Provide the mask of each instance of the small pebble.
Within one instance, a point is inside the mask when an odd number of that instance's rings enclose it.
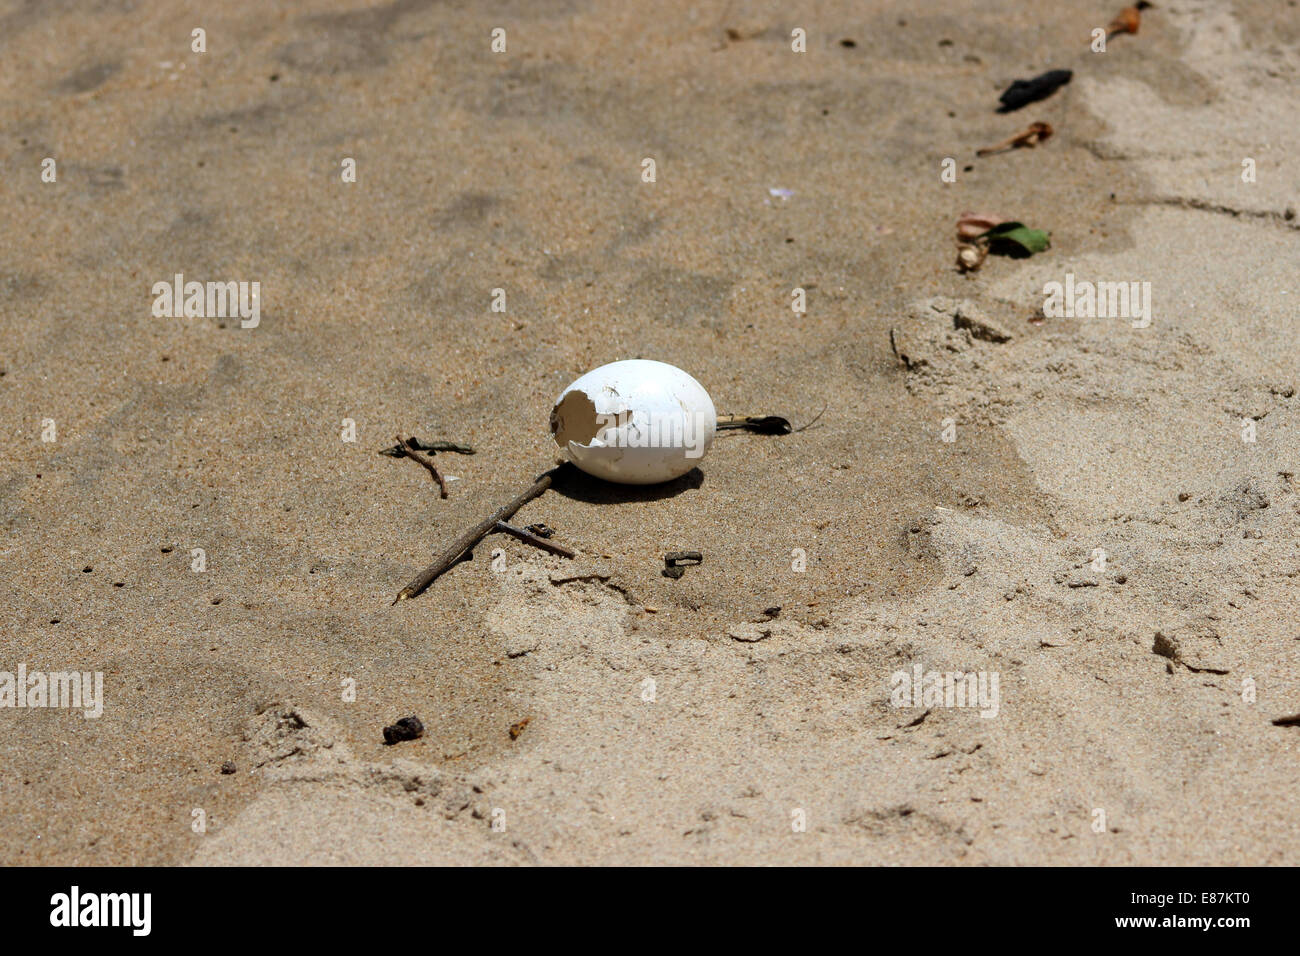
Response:
[[[389,746],[397,743],[416,739],[423,736],[425,728],[417,716],[408,716],[400,719],[383,729],[384,742]]]

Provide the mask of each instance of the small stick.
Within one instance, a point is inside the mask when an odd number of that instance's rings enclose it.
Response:
[[[458,538],[427,568],[419,574],[398,593],[393,604],[417,596],[462,556],[496,528],[497,523],[506,521],[528,502],[540,495],[551,486],[553,478],[566,466],[562,465],[545,473],[528,489]]]
[[[464,455],[473,455],[477,453],[471,446],[445,441],[424,442],[413,436],[409,441],[417,450],[434,452],[443,451],[455,452]]]
[[[444,499],[448,498],[448,493],[446,481],[434,463],[417,452],[413,439],[405,440],[399,435],[397,439],[399,445],[406,457],[410,458],[426,468],[440,487],[440,497]]]
[[[1141,18],[1140,11],[1152,7],[1151,3],[1140,0],[1136,4],[1125,8],[1111,21],[1107,28],[1107,39],[1111,39],[1118,34],[1125,33],[1138,34]]]
[[[457,443],[445,441],[425,441],[413,436],[405,443],[379,450],[379,454],[395,457],[404,457],[406,444],[413,446],[417,451],[428,452],[450,451],[465,455],[473,455],[477,453],[473,447]]]
[[[545,551],[568,558],[574,558],[575,554],[570,550],[527,531],[500,520],[495,523],[494,530],[509,534],[522,541]]]
[[[976,155],[981,157],[1015,148],[1033,147],[1051,137],[1054,131],[1052,126],[1045,122],[1034,122],[1027,129],[993,146],[977,149]]]
[[[792,431],[792,427],[787,419],[779,416],[764,416],[722,415],[717,418],[716,426],[717,430],[738,429],[744,429],[769,434],[788,434]]]
[[[743,429],[762,434],[784,435],[803,431],[815,424],[825,412],[827,404],[813,420],[798,428],[794,428],[786,418],[774,415],[762,416],[724,415],[717,416],[716,430]]]

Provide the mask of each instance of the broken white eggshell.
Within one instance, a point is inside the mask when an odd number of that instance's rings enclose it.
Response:
[[[550,426],[556,443],[567,450],[573,463],[585,473],[610,481],[627,484],[652,484],[674,479],[695,468],[712,443],[716,428],[716,410],[706,390],[695,378],[675,366],[656,361],[636,359],[610,363],[582,375],[560,394],[551,413]]]

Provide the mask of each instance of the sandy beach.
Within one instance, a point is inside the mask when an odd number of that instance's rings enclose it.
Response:
[[[0,210],[0,671],[101,673],[102,712],[0,705],[0,863],[29,865],[446,864],[1294,865],[1300,861],[1300,623],[1300,8],[1295,0],[1162,0],[1097,53],[1089,35],[1117,14],[1120,0],[1017,2],[619,3],[233,2],[202,9],[171,0],[148,4],[0,4]],[[420,596],[393,606],[393,595],[446,545],[563,458],[547,427],[555,397],[584,371],[630,357],[660,359],[690,372],[723,414],[780,415],[807,429],[786,435],[722,432],[696,471],[667,484],[633,488],[573,475],[519,511],[517,524],[546,523],[573,560],[494,534]],[[1051,234],[1047,251],[956,268],[955,224],[965,211],[992,212]],[[154,288],[184,280],[258,284],[257,319],[160,314]],[[1045,288],[1066,279],[1146,287],[1150,316],[1045,316]],[[899,676],[961,673],[997,681],[997,706],[897,700]],[[415,462],[378,455],[400,435],[473,446],[474,455],[439,452],[448,498]],[[1013,113],[995,111],[1009,83],[1054,69],[1074,71],[1067,86]],[[1037,120],[1055,131],[1038,146],[975,156]],[[665,552],[698,549],[704,560],[675,581],[662,575]],[[418,715],[424,736],[386,746],[382,728]]]

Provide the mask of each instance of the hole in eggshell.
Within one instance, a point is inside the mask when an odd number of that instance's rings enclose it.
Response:
[[[567,448],[571,442],[578,447],[599,449],[611,444],[616,446],[622,443],[621,431],[632,424],[635,416],[631,410],[621,409],[615,412],[597,413],[595,404],[584,392],[575,391],[566,394],[552,412],[551,424],[553,436],[560,447]],[[617,396],[612,388],[606,388],[610,393]]]
[[[601,424],[597,418],[595,406],[591,399],[583,392],[576,390],[566,393],[554,408],[551,414],[551,431],[558,446],[565,447],[571,442],[583,445],[588,444],[600,431]]]

